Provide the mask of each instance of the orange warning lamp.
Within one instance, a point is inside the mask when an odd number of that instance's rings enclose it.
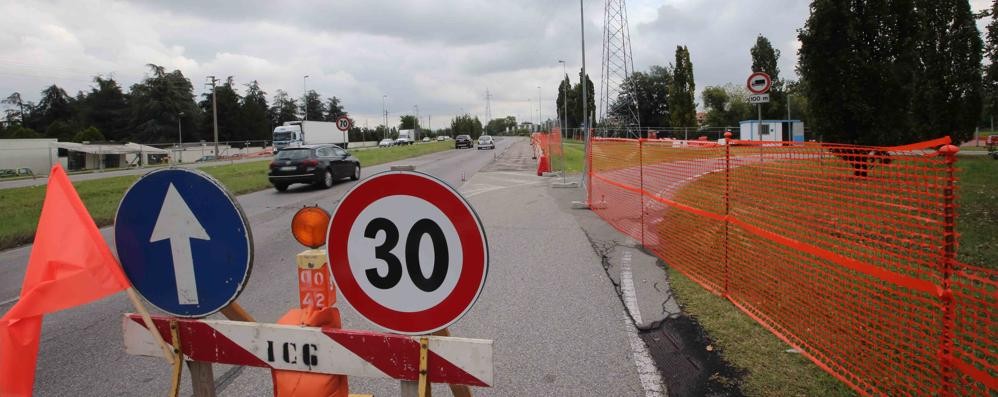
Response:
[[[303,245],[310,248],[315,249],[325,245],[327,232],[330,220],[330,216],[328,212],[316,206],[312,207],[305,207],[301,209],[294,215],[291,226],[292,232],[297,241]]]

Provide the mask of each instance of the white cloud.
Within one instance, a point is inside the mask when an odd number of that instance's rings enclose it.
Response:
[[[256,79],[271,96],[280,88],[295,96],[301,95],[304,74],[309,88],[328,96],[339,96],[356,119],[374,124],[382,119],[382,95],[388,95],[393,122],[418,104],[422,115],[433,115],[435,127],[443,126],[449,117],[462,111],[485,117],[485,89],[492,91],[494,116],[511,114],[525,120],[536,114],[538,85],[542,87],[542,113],[547,117],[554,115],[554,99],[563,70],[557,60],[566,59],[570,76],[577,80],[580,63],[578,2],[458,0],[392,2],[383,0],[206,2],[197,0],[127,2],[111,0],[45,1],[11,0],[0,3],[0,95],[18,91],[32,101],[46,85],[56,83],[71,93],[87,89],[94,74],[113,74],[125,88],[146,75],[148,62],[183,71],[200,95],[206,75],[233,76],[240,86]],[[782,76],[793,78],[797,47],[796,30],[804,25],[809,3],[801,0],[742,1],[734,0],[632,0],[628,8],[636,69],[672,63],[676,45],[689,45],[698,88],[744,80],[750,65],[749,50],[758,34],[767,36],[782,53],[780,64]],[[587,65],[590,77],[599,85],[603,1],[585,0]],[[988,0],[972,0],[975,11],[989,6]]]

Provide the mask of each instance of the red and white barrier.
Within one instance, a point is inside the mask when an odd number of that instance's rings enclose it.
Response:
[[[416,381],[419,377],[420,351],[419,337],[362,331],[214,320],[195,320],[154,317],[154,322],[161,335],[171,344],[170,321],[177,321],[181,348],[187,360],[308,372]],[[430,382],[490,387],[493,382],[492,340],[429,336],[428,378]],[[161,356],[161,351],[137,314],[126,314],[123,320],[124,342],[127,352],[132,355]]]

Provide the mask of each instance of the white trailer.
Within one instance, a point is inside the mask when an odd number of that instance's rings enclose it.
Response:
[[[349,137],[347,131],[340,131],[337,127],[337,123],[333,122],[313,121],[289,121],[280,126],[276,127],[273,133],[273,141],[275,152],[287,147],[291,147],[309,144],[335,144],[346,149],[349,143]]]
[[[804,129],[803,122],[799,120],[758,120],[745,120],[740,122],[739,140],[764,141],[771,141],[775,142],[786,141],[804,142]]]

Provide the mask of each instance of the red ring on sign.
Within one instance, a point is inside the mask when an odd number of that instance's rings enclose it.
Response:
[[[749,91],[756,95],[760,95],[768,92],[772,85],[772,80],[770,76],[766,73],[762,72],[755,72],[748,77],[746,85]],[[752,90],[752,80],[757,77],[764,77],[767,82],[766,86],[761,90]]]
[[[446,327],[463,316],[479,296],[486,277],[488,264],[486,240],[480,222],[471,208],[457,192],[441,182],[423,174],[406,172],[390,172],[374,176],[358,184],[346,194],[334,211],[327,236],[327,252],[334,281],[346,300],[365,318],[375,324],[391,331],[406,334],[427,334]],[[419,312],[400,312],[382,305],[375,301],[361,289],[350,269],[348,254],[349,232],[360,213],[371,204],[379,199],[395,195],[405,195],[422,199],[441,210],[453,225],[460,239],[463,263],[461,275],[451,293],[435,306]]]

